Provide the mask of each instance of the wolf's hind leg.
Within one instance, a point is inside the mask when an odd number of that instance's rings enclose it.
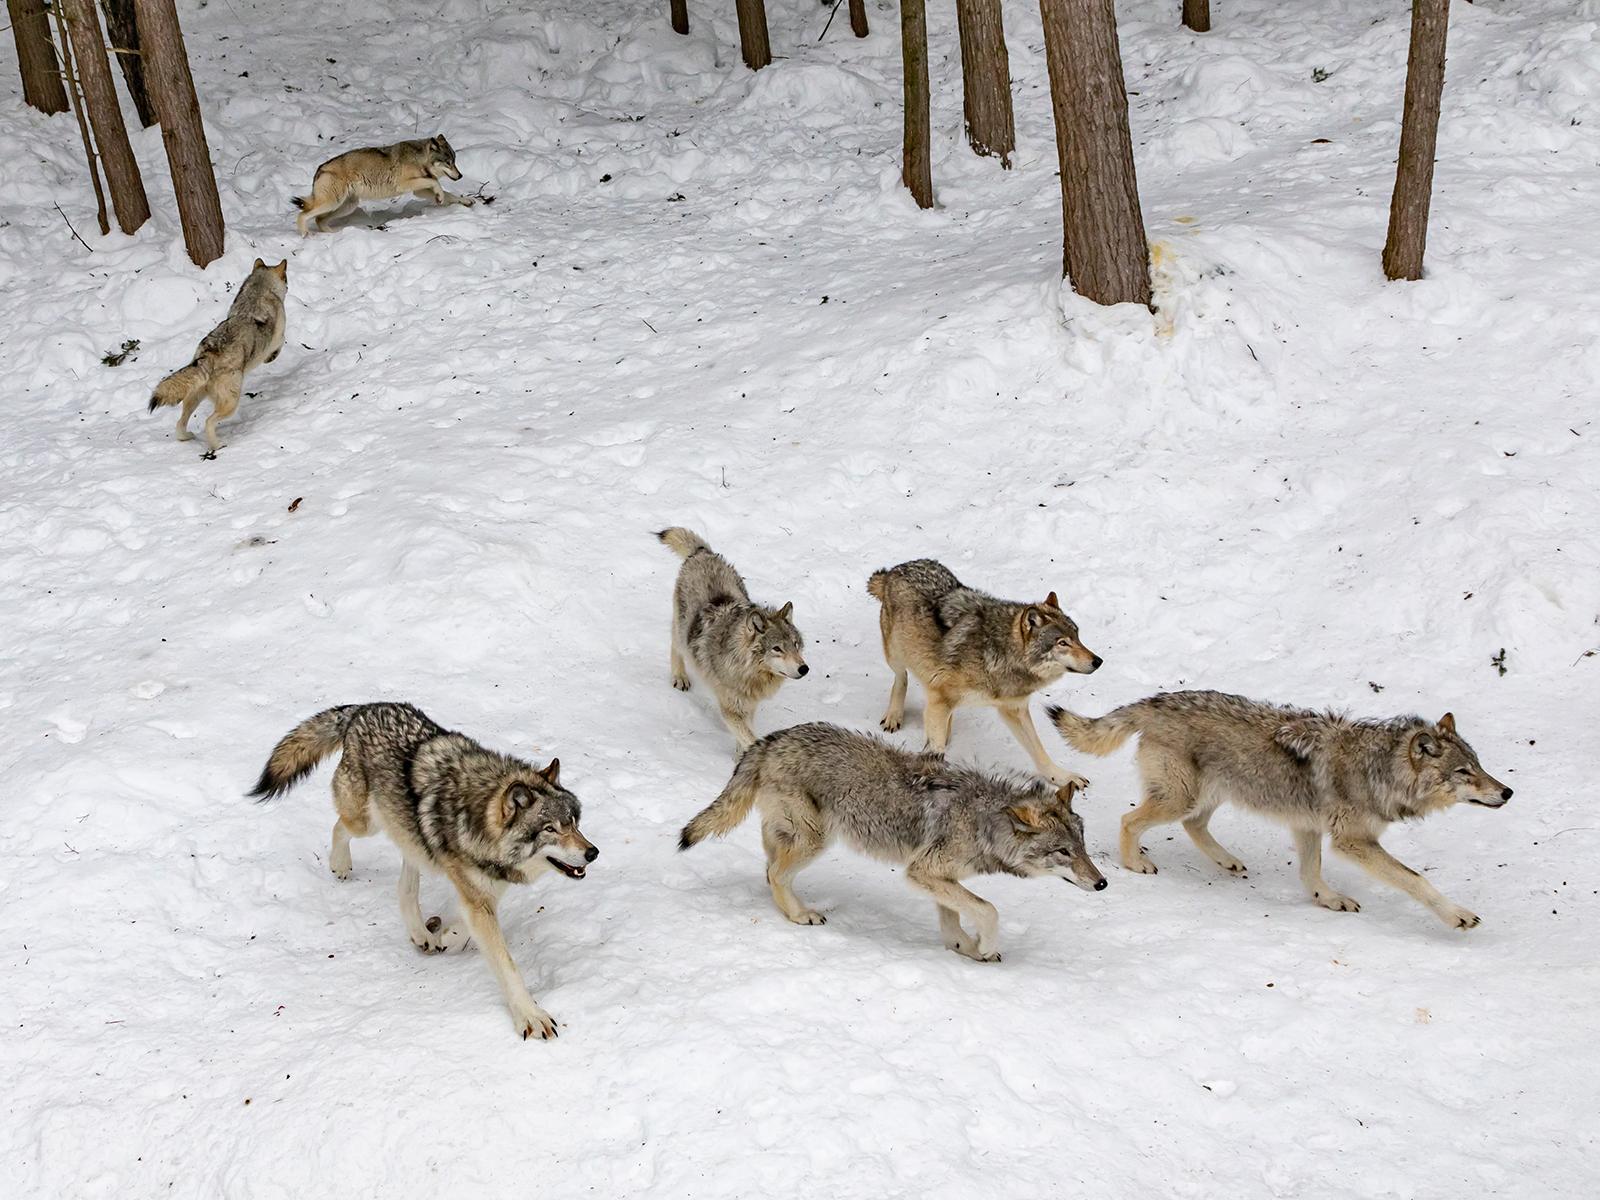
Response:
[[[1194,809],[1197,798],[1193,773],[1176,765],[1167,751],[1142,740],[1136,757],[1144,785],[1142,804],[1122,817],[1119,847],[1121,860],[1126,870],[1153,875],[1157,869],[1140,844],[1141,835],[1151,827],[1180,820]]]
[[[909,882],[929,893],[941,909],[941,929],[948,939],[949,931],[942,911],[947,909],[970,920],[976,931],[976,943],[961,939],[966,944],[949,946],[959,953],[980,962],[1000,962],[998,947],[998,916],[994,906],[953,880],[940,874],[938,867],[920,858],[907,866],[906,877]],[[961,930],[958,919],[955,928]]]
[[[176,424],[176,438],[180,441],[192,441],[195,435],[188,428],[188,424],[196,408],[206,397],[206,389],[201,389],[182,402],[180,414]]]
[[[926,703],[924,715],[925,749],[943,756],[946,750],[950,736],[954,705],[954,701],[942,692],[929,686],[926,690]]]
[[[1300,879],[1307,892],[1319,905],[1334,911],[1358,912],[1361,908],[1355,900],[1332,889],[1323,878],[1321,870],[1322,856],[1322,834],[1320,830],[1295,830],[1294,835],[1299,864]]]
[[[822,925],[827,917],[803,904],[792,891],[791,884],[795,875],[825,849],[825,840],[820,832],[789,822],[781,822],[763,817],[762,839],[767,859],[767,877],[774,903],[789,921],[802,925]]]
[[[898,731],[904,723],[904,713],[908,682],[908,674],[905,666],[890,663],[895,673],[887,708],[880,722],[881,729],[891,733]]]
[[[217,451],[226,444],[218,439],[217,426],[219,422],[232,416],[238,407],[242,383],[242,376],[234,376],[214,383],[212,389],[213,411],[204,423],[204,433],[209,448],[208,457],[214,457]]]
[[[1214,809],[1204,809],[1184,818],[1183,826],[1197,847],[1222,869],[1233,874],[1243,874],[1247,871],[1246,865],[1219,843],[1211,833],[1208,826]]]
[[[348,879],[353,869],[350,847],[352,838],[369,836],[372,832],[365,779],[343,758],[333,775],[332,788],[336,810],[339,815],[333,827],[329,859],[330,870],[340,879]]]

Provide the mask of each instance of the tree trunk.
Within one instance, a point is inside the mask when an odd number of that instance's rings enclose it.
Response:
[[[157,122],[146,86],[133,0],[101,0],[111,47],[123,74],[125,85],[143,127],[148,128]]]
[[[224,229],[219,198],[199,107],[173,0],[134,0],[149,87],[170,164],[186,246],[192,261],[203,268],[223,253]]]
[[[1193,31],[1200,32],[1208,32],[1211,28],[1209,9],[1209,0],[1182,0],[1182,24]]]
[[[849,13],[852,32],[858,38],[866,38],[869,32],[865,4],[865,0],[849,0]]]
[[[1416,280],[1422,277],[1445,64],[1449,0],[1413,0],[1411,33],[1398,164],[1383,261],[1386,278]]]
[[[27,104],[47,114],[67,112],[68,102],[59,71],[44,0],[7,0],[8,13],[15,43],[23,86],[24,99]]]
[[[929,108],[929,76],[926,31],[925,0],[901,0],[902,51],[904,72],[904,121],[902,178],[920,208],[931,208],[933,204],[931,173],[931,138]]]
[[[1009,74],[1009,61],[1003,30],[1001,0],[956,0],[961,49],[965,122],[968,141],[975,153],[1000,157],[1003,167],[1010,168],[1010,156],[1016,144]]]
[[[736,0],[736,4],[743,59],[749,69],[758,70],[771,63],[771,56],[764,0]]]
[[[671,0],[671,28],[680,35],[687,35],[690,30],[687,8],[687,0]]]
[[[86,105],[76,77],[71,43],[66,26],[66,19],[59,4],[53,8],[56,23],[61,66],[66,89],[72,101],[72,106],[78,125],[97,206],[98,228],[102,236],[109,234],[109,225],[105,196],[101,181],[98,161],[92,141],[85,111]]]
[[[56,0],[68,27],[81,93],[119,225],[123,233],[133,233],[150,217],[150,210],[137,163],[128,138],[95,7],[90,0]]]
[[[1149,252],[1138,201],[1124,78],[1116,30],[1114,0],[1040,0],[1061,170],[1064,231],[1064,268],[1076,292],[1099,303],[1150,303]]]

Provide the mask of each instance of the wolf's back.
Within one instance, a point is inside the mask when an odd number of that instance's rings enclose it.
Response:
[[[310,772],[321,760],[340,748],[351,719],[361,705],[341,705],[322,711],[298,725],[278,742],[250,795],[264,801],[282,794]]]

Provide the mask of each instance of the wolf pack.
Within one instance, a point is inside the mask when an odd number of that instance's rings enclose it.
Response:
[[[680,692],[702,683],[734,740],[736,764],[720,794],[681,828],[679,850],[726,835],[758,811],[768,887],[777,909],[793,924],[823,925],[827,917],[795,895],[794,878],[835,840],[902,869],[907,882],[934,902],[943,946],[978,963],[1000,961],[997,909],[963,884],[974,876],[1054,877],[1095,892],[1108,886],[1090,854],[1077,804],[1089,781],[1052,760],[1029,712],[1032,695],[1067,675],[1095,673],[1102,665],[1053,591],[1038,603],[1004,600],[968,585],[937,560],[919,559],[871,573],[865,589],[878,603],[882,651],[893,678],[881,731],[901,731],[912,674],[924,690],[924,747],[916,751],[834,724],[811,721],[758,737],[753,725],[759,705],[810,671],[792,603],[758,604],[735,567],[690,529],[673,526],[655,536],[681,559],[671,602],[669,681]],[[1500,808],[1513,791],[1485,771],[1451,715],[1365,720],[1209,691],[1159,693],[1094,719],[1051,705],[1048,723],[1079,754],[1108,756],[1134,738],[1142,795],[1121,821],[1118,855],[1124,870],[1144,875],[1158,871],[1140,841],[1153,827],[1180,822],[1196,847],[1222,871],[1239,876],[1247,867],[1209,831],[1213,813],[1229,800],[1288,827],[1309,898],[1335,912],[1359,912],[1358,902],[1329,886],[1322,873],[1323,843],[1461,930],[1480,921],[1380,845],[1385,828],[1463,803]],[[263,800],[281,795],[336,752],[330,868],[339,880],[352,874],[351,840],[384,833],[402,853],[397,896],[408,937],[424,953],[456,951],[475,943],[488,960],[521,1038],[557,1036],[557,1023],[529,993],[499,924],[498,907],[507,889],[552,872],[581,881],[600,853],[580,829],[581,805],[554,758],[542,768],[443,727],[411,704],[382,702],[331,707],[300,723],[276,744],[251,794]],[[178,406],[180,441],[198,404],[210,397],[206,458],[221,448],[215,427],[237,409],[245,374],[276,357],[283,343],[287,264],[257,261],[223,321],[203,339],[191,363],[160,381],[149,407]],[[318,167],[309,196],[295,199],[303,235],[364,202],[415,193],[441,205],[474,203],[440,186],[462,177],[447,139],[437,136],[342,154]],[[1003,774],[954,763],[946,755],[957,708],[992,706],[1029,757],[1034,773]],[[422,874],[442,875],[457,892],[459,913],[450,921],[421,915]]]

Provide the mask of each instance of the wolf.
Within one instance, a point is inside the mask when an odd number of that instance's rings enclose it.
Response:
[[[348,879],[352,870],[350,840],[383,831],[404,856],[398,887],[401,915],[412,943],[427,952],[458,949],[474,938],[488,958],[521,1038],[557,1036],[556,1021],[530,996],[505,941],[497,916],[498,902],[510,883],[529,883],[551,870],[579,880],[600,852],[579,830],[580,800],[561,784],[558,758],[541,769],[443,728],[409,703],[374,703],[331,707],[296,726],[277,744],[250,795],[265,801],[284,793],[336,750],[342,753],[331,784],[338,817],[333,827],[329,864],[336,878]],[[457,890],[465,925],[423,921],[418,903],[421,871],[443,874]]]
[[[1471,746],[1458,733],[1452,713],[1432,723],[1415,715],[1383,720],[1355,720],[1339,714],[1279,706],[1210,690],[1158,694],[1096,718],[1085,718],[1054,706],[1048,717],[1070,745],[1088,754],[1107,755],[1138,734],[1137,760],[1144,786],[1143,803],[1123,817],[1120,841],[1121,863],[1132,872],[1153,873],[1157,870],[1138,843],[1142,833],[1153,826],[1181,820],[1194,843],[1223,870],[1242,874],[1246,866],[1217,842],[1207,827],[1213,811],[1228,798],[1287,825],[1294,834],[1303,886],[1318,904],[1335,911],[1360,911],[1357,902],[1328,886],[1321,873],[1322,840],[1328,836],[1333,849],[1430,909],[1448,926],[1464,929],[1479,925],[1479,917],[1454,903],[1379,845],[1380,834],[1393,822],[1419,818],[1461,802],[1498,809],[1512,797],[1512,790],[1485,772]]]
[[[350,213],[360,201],[385,199],[411,193],[432,198],[436,205],[459,204],[471,208],[474,198],[444,191],[440,179],[461,180],[451,145],[442,134],[428,138],[404,141],[389,146],[355,149],[330,159],[317,167],[309,196],[291,198],[298,210],[297,228],[302,237],[310,233],[309,223],[315,220],[318,231],[326,230],[326,221]]]
[[[700,536],[682,527],[659,530],[657,538],[684,559],[674,589],[670,661],[672,687],[684,692],[691,687],[685,664],[690,662],[715,695],[723,719],[742,753],[756,740],[749,723],[759,703],[773,695],[785,679],[800,679],[809,673],[802,635],[793,621],[792,602],[775,609],[752,603],[742,578],[728,561],[713,551]]]
[[[1103,890],[1107,883],[1086,852],[1082,820],[1071,807],[1075,783],[1056,788],[1039,779],[1015,780],[948,763],[939,754],[906,752],[874,737],[822,722],[787,728],[763,738],[741,756],[732,777],[716,800],[683,826],[680,851],[735,829],[755,807],[760,808],[769,887],[775,904],[789,921],[803,925],[823,925],[826,917],[803,904],[790,889],[793,877],[837,836],[867,855],[905,866],[907,880],[934,900],[945,947],[980,962],[1000,961],[995,907],[960,884],[972,875],[1002,873],[1025,877],[1057,876],[1088,890]],[[975,929],[970,936],[961,923],[964,915]]]
[[[1004,601],[963,585],[949,569],[933,559],[920,559],[875,572],[867,583],[868,592],[881,602],[880,623],[885,660],[895,673],[888,706],[880,724],[886,732],[896,732],[903,724],[908,671],[915,674],[928,694],[924,722],[927,749],[942,753],[948,744],[953,709],[968,702],[992,705],[1035,764],[1036,769],[1055,784],[1086,788],[1089,781],[1056,765],[1045,752],[1028,710],[1028,696],[1069,672],[1092,674],[1104,660],[1083,645],[1077,624],[1062,611],[1054,591],[1039,604]]]
[[[262,364],[274,361],[282,348],[285,329],[284,301],[287,291],[287,260],[269,266],[258,257],[249,276],[240,288],[224,320],[203,338],[191,363],[160,380],[147,406],[150,413],[160,407],[182,405],[176,428],[178,441],[193,440],[187,424],[201,401],[210,397],[213,409],[204,426],[208,450],[204,457],[211,460],[224,443],[218,440],[216,425],[236,412],[246,374]]]

